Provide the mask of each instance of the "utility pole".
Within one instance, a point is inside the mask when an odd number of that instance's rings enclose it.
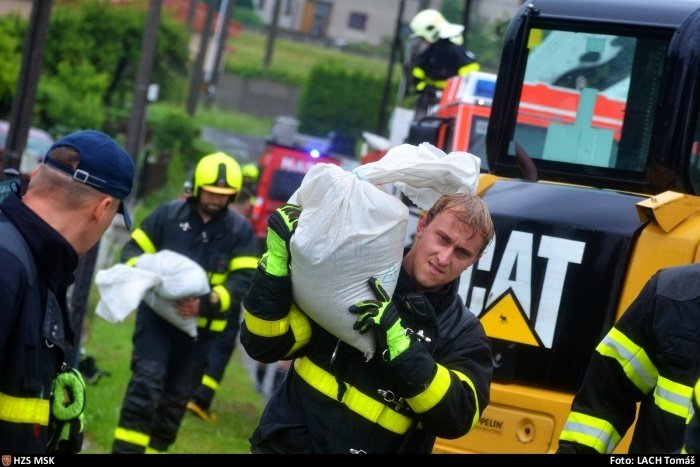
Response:
[[[43,53],[46,39],[53,0],[34,0],[28,28],[23,48],[23,57],[15,94],[9,120],[9,127],[6,144],[4,168],[10,168],[19,169],[22,155],[26,146],[29,131],[33,117],[36,92],[43,59]]]
[[[468,51],[467,42],[469,30],[469,21],[471,12],[471,8],[472,0],[465,0],[465,6],[463,10],[462,25],[463,23],[464,28],[462,33],[463,37],[463,48]]]
[[[128,124],[125,145],[125,149],[131,156],[137,168],[145,124],[146,97],[151,75],[157,43],[160,15],[162,0],[149,0],[149,8],[141,48],[141,52],[132,102],[131,115]],[[71,294],[71,309],[73,328],[76,334],[76,342],[80,342],[82,334],[84,318],[87,311],[88,299],[92,283],[101,241],[100,239],[88,252],[81,257],[75,272],[75,280]],[[74,364],[78,366],[81,356],[78,350]]]
[[[401,26],[403,22],[403,17],[405,5],[405,0],[400,0],[396,22],[390,57],[389,64],[380,106],[376,132],[379,134],[383,134],[386,126],[386,114],[393,75],[393,70],[395,65],[397,52],[401,46],[400,39]]]
[[[149,0],[149,6],[145,30],[142,40],[141,51],[132,102],[131,114],[127,129],[125,148],[135,162],[138,162],[141,149],[140,145],[143,140],[144,122],[148,87],[150,83],[157,44],[162,0]]]
[[[228,32],[232,10],[235,4],[235,0],[222,0],[219,10],[219,16],[217,20],[214,37],[215,43],[215,47],[211,64],[207,71],[205,78],[207,85],[207,97],[206,104],[210,105],[213,99],[218,81],[219,71],[222,57],[228,37]]]
[[[269,26],[268,37],[265,54],[263,62],[263,66],[267,69],[271,63],[273,51],[277,30],[281,5],[281,0],[275,0],[271,21]]]
[[[198,100],[201,88],[203,76],[202,75],[204,62],[207,50],[211,27],[213,20],[214,13],[213,0],[207,0],[207,12],[204,25],[200,35],[200,41],[199,50],[194,64],[192,69],[189,92],[186,106],[186,110],[189,115],[193,116],[196,110]]]
[[[191,33],[193,29],[193,26],[196,8],[197,4],[197,0],[190,0],[189,3],[186,20],[186,24],[189,32]]]

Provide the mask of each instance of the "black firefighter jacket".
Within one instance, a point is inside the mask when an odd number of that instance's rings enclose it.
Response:
[[[283,386],[273,394],[251,439],[253,452],[330,453],[360,453],[431,452],[436,437],[457,438],[467,433],[478,421],[489,400],[492,365],[490,344],[479,321],[464,305],[456,293],[457,280],[435,293],[418,294],[411,278],[402,270],[394,296],[394,302],[400,302],[402,324],[429,339],[414,341],[406,352],[386,364],[379,353],[367,362],[361,352],[341,342],[310,319],[291,302],[290,278],[275,278],[258,269],[250,290],[244,299],[244,322],[241,333],[242,344],[253,358],[266,362],[295,358]],[[424,298],[433,306],[424,306]]]
[[[640,403],[638,417],[628,452],[656,454],[681,452],[692,393],[700,365],[700,263],[661,270],[649,280],[638,296],[596,348],[581,386],[573,401],[571,412],[560,436],[559,452],[611,453],[635,420],[636,406]]]
[[[66,303],[66,291],[73,278],[72,274],[78,263],[78,254],[62,236],[22,203],[16,195],[10,194],[0,206],[0,322],[0,454],[46,453],[46,447],[50,414],[49,403],[53,381],[59,372],[74,361],[74,333],[71,326]],[[25,267],[22,255],[28,260],[29,269]]]
[[[160,206],[144,219],[139,228],[134,230],[122,253],[122,259],[128,264],[133,265],[142,253],[153,253],[167,249],[181,254],[191,259],[198,264],[206,271],[212,291],[216,291],[220,299],[218,303],[210,306],[206,297],[198,321],[199,331],[221,332],[225,329],[228,313],[233,314],[236,320],[240,302],[247,290],[258,262],[256,241],[250,223],[243,217],[230,209],[225,210],[205,224],[198,213],[195,199],[191,197],[186,200],[175,200]],[[142,301],[139,308],[149,308]]]

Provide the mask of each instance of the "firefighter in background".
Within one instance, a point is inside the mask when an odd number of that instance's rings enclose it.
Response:
[[[415,110],[417,119],[426,115],[429,108],[438,102],[439,92],[443,90],[448,79],[458,75],[463,76],[473,71],[477,71],[480,67],[473,53],[466,51],[462,46],[463,41],[462,36],[463,26],[449,23],[439,11],[432,9],[427,9],[421,11],[414,16],[409,25],[412,32],[409,48],[409,65],[413,82],[413,88],[418,96]]]
[[[248,219],[250,219],[250,214],[255,203],[255,199],[257,188],[257,183],[259,176],[259,169],[257,165],[249,162],[241,167],[242,177],[242,187],[240,195],[231,205],[231,207]]]
[[[257,182],[259,177],[259,169],[257,165],[252,163],[248,163],[241,167],[243,188],[247,190],[252,194],[254,194],[256,190],[257,186]]]
[[[226,369],[235,349],[240,327],[240,300],[231,305],[236,307],[236,311],[230,313],[226,329],[216,337],[208,356],[206,366],[199,385],[193,394],[191,399],[187,404],[186,408],[204,421],[215,421],[216,417],[210,409],[214,397],[218,391]],[[239,195],[231,202],[230,207],[244,217],[248,218],[255,201],[254,194],[259,172],[255,164],[250,163],[241,166],[242,186]]]
[[[134,265],[140,255],[166,249],[185,255],[200,265],[207,273],[211,288],[208,294],[179,301],[176,308],[182,317],[197,316],[198,336],[193,338],[168,323],[143,302],[139,306],[136,319],[131,366],[132,376],[128,384],[112,449],[113,453],[165,452],[175,440],[189,400],[202,377],[207,357],[216,336],[225,330],[228,322],[238,320],[239,301],[248,289],[258,261],[255,238],[250,223],[243,217],[228,208],[230,201],[238,195],[242,182],[240,166],[232,157],[219,152],[202,157],[194,169],[192,196],[163,204],[144,219],[140,227],[134,230],[122,253],[122,260],[129,265]]]
[[[687,420],[690,416],[691,398],[700,365],[700,341],[697,337],[697,331],[700,326],[700,291],[697,286],[700,279],[700,263],[661,269],[646,284],[638,296],[595,349],[582,384],[573,400],[570,414],[559,438],[559,453],[612,453],[635,419],[638,404],[640,409],[628,453],[678,453],[682,449]]]

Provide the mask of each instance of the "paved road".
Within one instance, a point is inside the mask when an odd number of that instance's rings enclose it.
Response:
[[[265,138],[251,136],[238,134],[210,127],[202,127],[201,132],[201,138],[213,144],[220,150],[236,158],[242,164],[249,162],[257,162],[258,157],[264,148],[265,142]]]

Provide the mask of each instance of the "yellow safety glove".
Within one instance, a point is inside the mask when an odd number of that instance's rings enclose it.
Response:
[[[381,285],[378,279],[371,277],[368,282],[377,300],[367,300],[359,302],[349,308],[349,312],[360,315],[352,328],[363,334],[367,333],[371,328],[376,328],[377,345],[385,361],[392,361],[411,346],[411,340],[406,330],[402,325],[397,308]]]
[[[51,402],[51,422],[49,438],[47,445],[47,452],[53,454],[73,454],[81,451],[83,439],[83,416],[85,404],[85,383],[81,374],[77,369],[71,369],[58,375],[54,381]]]
[[[301,207],[293,204],[285,204],[273,212],[268,221],[267,237],[266,241],[267,249],[261,260],[261,265],[268,274],[280,277],[289,275],[289,241],[297,226],[299,217],[301,213]]]

